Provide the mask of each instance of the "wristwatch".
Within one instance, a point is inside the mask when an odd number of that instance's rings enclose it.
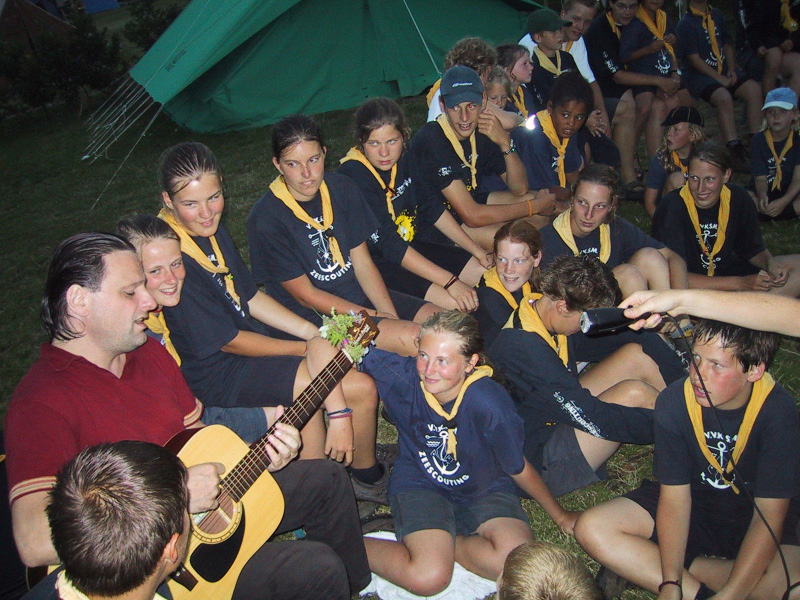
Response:
[[[509,146],[508,150],[504,151],[502,155],[508,155],[515,152],[516,148],[515,143],[513,139],[509,139]]]

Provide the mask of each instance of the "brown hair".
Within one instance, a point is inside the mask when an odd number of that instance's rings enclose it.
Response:
[[[410,138],[411,131],[405,114],[397,102],[389,98],[379,97],[369,99],[360,105],[355,114],[355,137],[361,149],[373,132],[386,124],[395,128],[403,137],[403,144],[407,144]]]
[[[578,188],[581,183],[593,183],[605,187],[609,190],[611,207],[604,220],[605,223],[610,223],[615,217],[618,206],[621,198],[621,194],[619,184],[619,177],[615,169],[609,166],[597,163],[593,163],[580,171],[578,177],[571,187],[570,200],[574,199],[576,193]]]
[[[513,243],[518,243],[526,245],[530,253],[531,257],[535,257],[542,249],[542,245],[540,232],[534,226],[524,219],[508,222],[498,229],[494,236],[493,251],[496,258],[497,255],[499,242],[507,240]],[[540,283],[541,273],[540,269],[537,265],[533,270],[529,280],[534,290],[540,289]]]
[[[555,259],[541,277],[541,292],[553,300],[564,300],[569,311],[584,311],[589,308],[612,307],[621,302],[621,292],[611,269],[596,258],[585,255],[564,255]]]
[[[497,52],[491,45],[482,39],[477,37],[470,37],[459,40],[445,55],[444,66],[444,72],[453,66],[458,65],[466,66],[476,71],[479,75],[497,64]]]

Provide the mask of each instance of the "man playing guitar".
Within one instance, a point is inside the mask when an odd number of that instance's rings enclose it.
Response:
[[[13,533],[22,559],[29,567],[59,563],[45,512],[58,469],[85,448],[98,443],[132,439],[162,444],[186,428],[202,427],[202,404],[193,396],[174,361],[158,343],[144,335],[144,320],[155,303],[144,287],[144,275],[132,246],[120,238],[106,234],[87,233],[75,235],[58,245],[50,266],[42,304],[42,320],[51,342],[42,345],[40,357],[20,383],[10,403],[5,423]],[[278,532],[304,528],[308,538],[303,542],[266,542],[243,567],[232,598],[348,598],[368,584],[370,575],[351,486],[342,466],[323,460],[294,461],[301,441],[296,428],[279,423],[268,439],[270,466],[287,505]],[[193,513],[215,509],[223,464],[205,463],[188,468],[189,510]]]

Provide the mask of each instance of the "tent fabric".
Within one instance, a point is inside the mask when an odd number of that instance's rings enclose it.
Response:
[[[445,52],[460,38],[475,35],[495,44],[515,42],[524,34],[527,14],[518,3],[496,0],[278,0],[193,0],[130,73],[178,124],[197,132],[223,132],[267,125],[293,113],[313,114],[356,106],[368,97],[381,96],[397,97],[418,94],[438,78]]]

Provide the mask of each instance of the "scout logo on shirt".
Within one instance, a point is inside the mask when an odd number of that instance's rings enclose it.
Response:
[[[658,60],[656,64],[656,67],[661,74],[665,75],[669,73],[671,68],[671,64],[669,56],[667,52],[662,49],[659,54]]]
[[[349,271],[353,264],[348,254],[345,266],[341,267],[333,258],[330,248],[327,232],[332,231],[333,225],[327,230],[317,230],[307,224],[306,227],[311,232],[308,237],[316,251],[316,261],[317,269],[312,269],[309,275],[314,279],[321,281],[331,281],[339,278]],[[320,218],[315,220],[321,222]]]
[[[245,317],[246,315],[241,306],[230,294],[227,290],[222,274],[216,273],[212,275],[214,279],[223,290],[225,290],[225,296],[232,304],[242,317]],[[209,260],[216,265],[219,264],[214,253],[212,253],[207,255]],[[165,343],[162,338],[162,345],[166,344]]]
[[[437,482],[450,486],[455,486],[465,483],[469,478],[468,474],[455,478],[451,477],[460,469],[460,464],[452,455],[447,453],[448,431],[447,425],[441,425],[427,424],[428,433],[425,435],[427,450],[418,451],[418,455],[424,470]]]
[[[448,176],[452,173],[452,169],[450,166],[447,166],[439,168],[438,173],[439,176],[444,177]]]
[[[707,446],[718,462],[724,469],[729,459],[736,442],[737,436],[724,435],[717,431],[706,431],[705,435],[707,442]],[[707,465],[706,469],[700,474],[701,481],[706,484],[718,489],[726,489],[730,488],[730,483],[727,483],[713,466]],[[736,480],[735,473],[733,473],[731,482],[735,483]]]
[[[714,246],[717,237],[718,223],[709,223],[707,224],[701,224],[702,236],[706,247],[710,248]],[[701,252],[700,258],[704,269],[708,269],[709,265],[709,259],[707,255]],[[716,265],[720,262],[720,257],[717,256],[713,259]]]

